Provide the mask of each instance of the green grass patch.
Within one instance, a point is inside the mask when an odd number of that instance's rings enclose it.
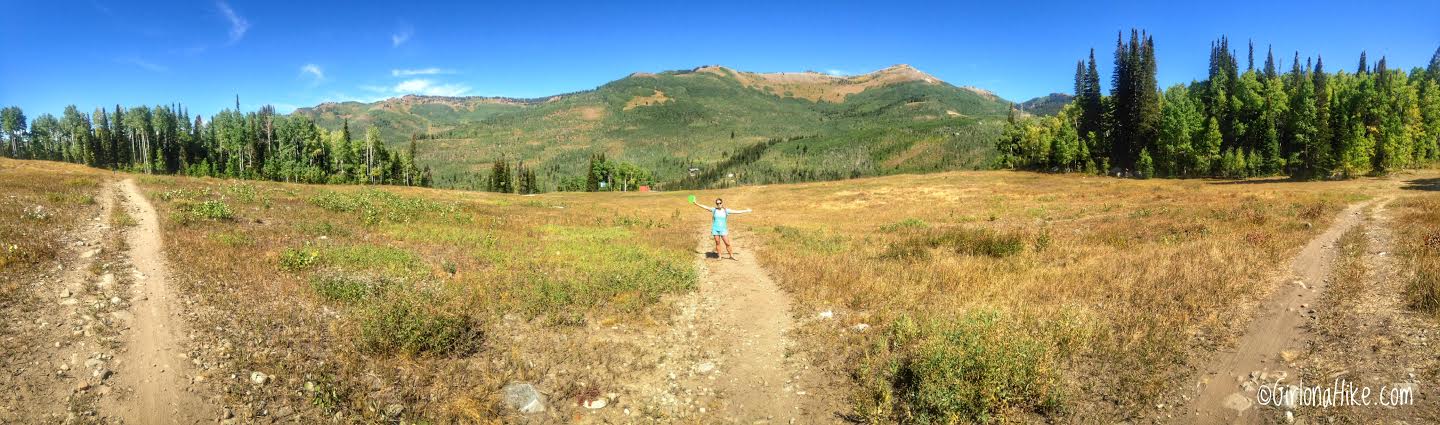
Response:
[[[368,225],[375,225],[385,223],[408,223],[413,222],[427,215],[440,214],[452,214],[458,212],[458,207],[454,204],[446,204],[419,198],[400,196],[387,191],[376,189],[367,189],[354,192],[322,191],[310,198],[309,203],[332,212],[357,214],[362,222]]]
[[[229,221],[235,218],[234,212],[229,205],[222,201],[216,200],[207,200],[200,202],[193,202],[183,201],[178,203],[176,209],[171,215],[172,219],[182,224],[188,224],[200,221]]]
[[[878,338],[857,375],[862,386],[857,397],[857,410],[870,421],[930,424],[979,423],[1019,421],[1025,414],[1054,415],[1064,408],[1065,394],[1058,365],[1063,350],[1055,337],[1035,330],[1014,318],[995,310],[980,309],[951,320],[917,321],[903,315],[891,324],[888,334]]]
[[[548,225],[540,228],[544,245],[539,255],[531,260],[529,268],[536,271],[523,274],[518,296],[524,310],[535,315],[555,315],[575,309],[605,308],[621,312],[637,312],[658,302],[663,295],[692,290],[698,277],[690,257],[682,252],[633,243],[633,233],[621,227],[572,227]],[[584,319],[572,318],[562,321],[566,323],[581,323]]]
[[[390,276],[402,277],[421,274],[428,269],[420,258],[409,251],[399,248],[376,245],[352,245],[326,248],[320,252],[321,261],[328,265],[334,266],[350,270],[366,270],[380,272]]]
[[[229,231],[225,232],[210,233],[210,239],[216,242],[229,247],[247,247],[254,246],[256,242],[254,238],[244,233],[237,231]]]
[[[313,276],[310,280],[310,287],[323,298],[330,301],[353,304],[383,293],[388,288],[396,283],[383,277],[374,277],[349,273],[332,272]]]
[[[483,334],[479,322],[471,317],[447,308],[445,303],[432,296],[418,293],[395,293],[378,302],[368,304],[357,311],[359,330],[357,334],[357,344],[363,351],[374,354],[436,355],[463,355],[473,352],[479,348]]]
[[[295,272],[323,265],[349,271],[359,271],[374,272],[388,277],[403,278],[421,276],[429,269],[420,258],[409,251],[399,248],[376,245],[318,246],[306,246],[298,248],[288,248],[281,252],[279,262],[281,269]]]
[[[287,248],[280,253],[279,260],[280,268],[287,271],[295,272],[311,268],[320,262],[320,254],[318,249],[307,247],[301,248]]]

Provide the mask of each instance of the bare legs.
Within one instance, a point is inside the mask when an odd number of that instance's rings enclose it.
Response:
[[[728,235],[716,235],[715,237],[716,247],[715,251],[718,258],[720,252],[720,248],[722,241],[727,255],[731,260],[735,259],[734,257],[730,239],[729,239]]]

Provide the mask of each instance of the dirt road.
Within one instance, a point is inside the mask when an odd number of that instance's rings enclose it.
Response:
[[[1337,251],[1336,244],[1341,235],[1364,220],[1365,209],[1376,201],[1372,200],[1351,205],[1345,209],[1329,228],[1309,242],[1291,262],[1291,274],[1286,283],[1264,302],[1233,350],[1220,353],[1201,370],[1198,395],[1181,422],[1204,423],[1263,423],[1277,419],[1277,415],[1284,415],[1283,410],[1257,405],[1260,386],[1277,382],[1294,382],[1299,375],[1289,364],[1305,350],[1305,325],[1311,318],[1309,313],[1324,288]]]

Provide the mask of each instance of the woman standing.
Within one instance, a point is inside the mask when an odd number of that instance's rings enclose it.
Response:
[[[728,257],[733,260],[734,257],[730,239],[728,238],[727,219],[729,214],[739,214],[752,212],[748,209],[729,209],[724,207],[723,199],[717,198],[715,201],[715,207],[710,207],[699,204],[692,200],[692,204],[708,210],[712,213],[712,226],[711,233],[716,245],[715,252],[717,257],[719,256],[721,244],[723,243]]]

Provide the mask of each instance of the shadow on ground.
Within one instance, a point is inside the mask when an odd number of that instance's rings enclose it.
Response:
[[[1424,179],[1419,179],[1407,181],[1401,188],[1407,190],[1434,191],[1440,191],[1440,178],[1428,178]]]
[[[1259,178],[1236,180],[1214,180],[1206,182],[1212,185],[1246,185],[1263,184],[1286,183],[1302,182],[1307,180],[1290,177],[1271,177],[1269,178]]]

